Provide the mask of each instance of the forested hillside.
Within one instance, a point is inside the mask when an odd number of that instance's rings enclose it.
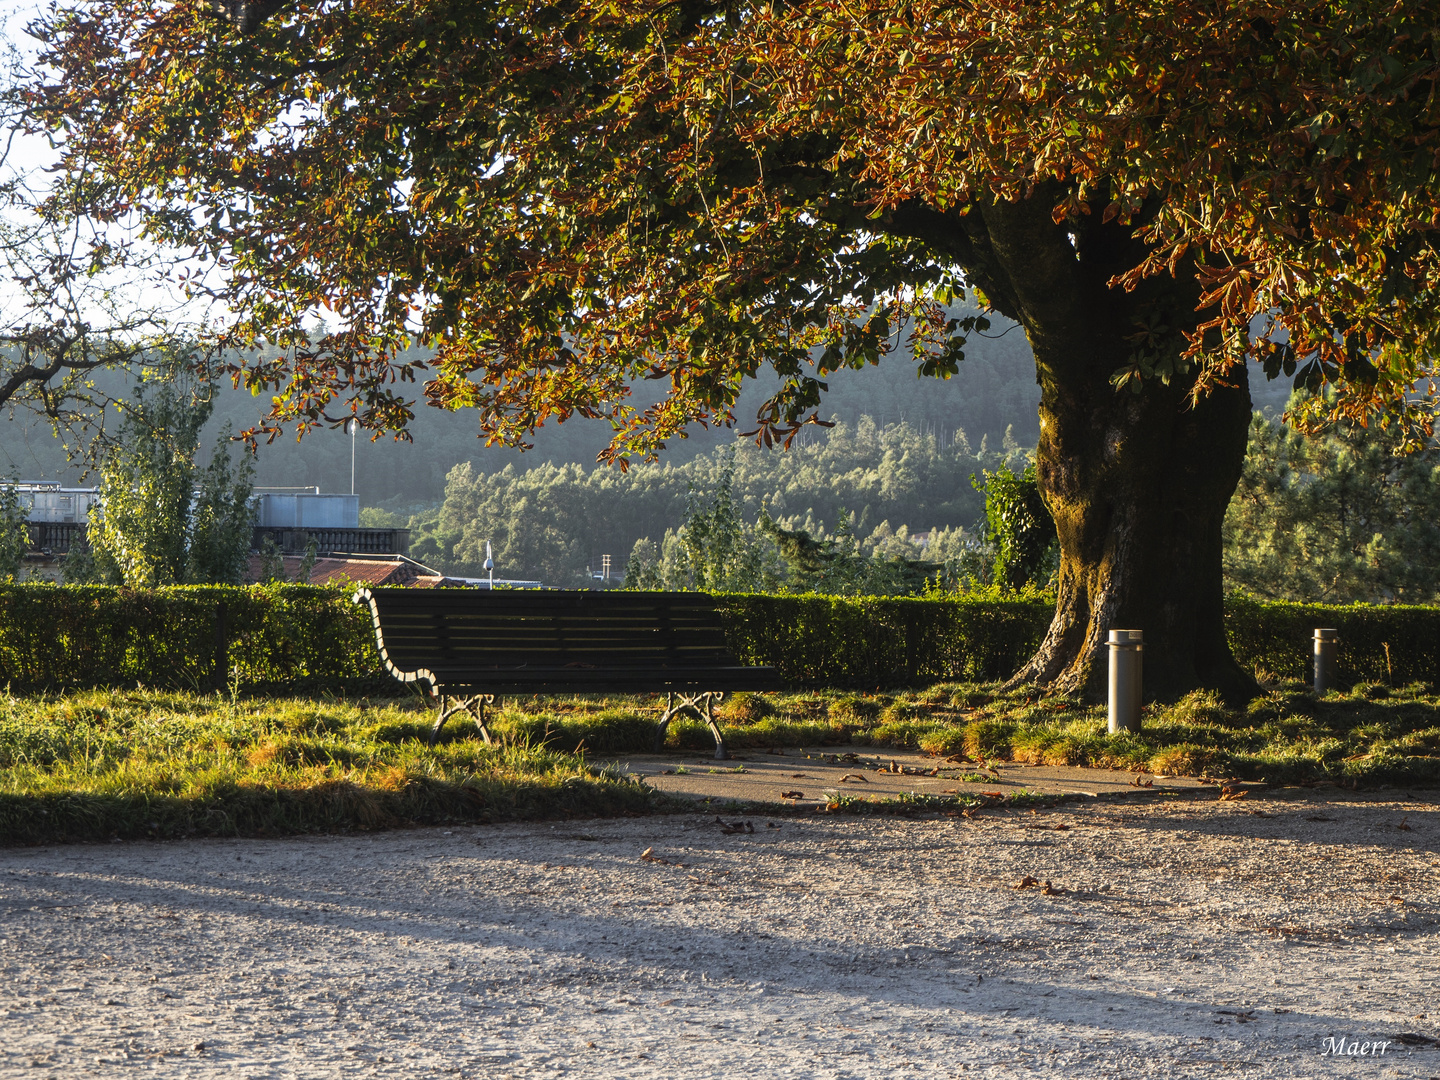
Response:
[[[512,462],[496,474],[483,474],[467,461],[449,473],[444,503],[438,512],[412,519],[412,554],[456,574],[479,574],[487,539],[493,543],[497,576],[541,579],[552,584],[573,584],[606,553],[618,572],[639,540],[661,543],[667,530],[679,528],[692,507],[705,509],[718,491],[731,461],[729,448],[717,448],[678,465],[670,462],[632,466],[628,471],[573,463],[518,469]],[[743,442],[734,447],[732,483],[736,510],[743,523],[752,526],[763,509],[785,528],[802,528],[815,537],[837,532],[843,514],[866,552],[904,528],[911,534],[943,528],[971,528],[983,515],[983,497],[971,487],[970,476],[1006,464],[1022,470],[1026,451],[1011,437],[993,448],[974,448],[964,440],[940,446],[940,438],[907,421],[882,427],[864,415],[856,425],[843,422],[788,451]]]
[[[759,380],[743,396],[735,429],[697,430],[671,446],[657,464],[637,463],[626,472],[594,464],[609,427],[580,419],[542,429],[528,452],[482,445],[468,416],[418,406],[412,443],[356,441],[356,484],[368,524],[411,525],[414,555],[454,574],[480,574],[487,539],[494,545],[499,575],[575,585],[607,553],[618,574],[639,541],[650,540],[658,556],[665,539],[715,492],[733,447],[735,510],[752,533],[762,509],[785,529],[803,529],[814,538],[834,537],[844,522],[858,554],[930,559],[949,556],[983,536],[983,496],[972,488],[970,477],[1006,465],[1020,472],[1037,433],[1037,389],[1028,346],[1019,328],[999,318],[988,335],[973,337],[958,375],[949,380],[919,379],[907,356],[896,354],[876,366],[836,374],[820,411],[837,419],[837,427],[807,429],[790,450],[762,449],[737,435],[769,391]],[[1253,462],[1232,517],[1227,559],[1228,580],[1271,596],[1309,590],[1280,565],[1319,556],[1300,496],[1312,481],[1294,476],[1324,473],[1333,455],[1308,456],[1293,436],[1277,457],[1278,434],[1262,424],[1252,441]],[[258,449],[256,483],[262,486],[317,486],[326,491],[349,491],[351,439],[339,431],[318,431],[298,442],[289,435]],[[49,430],[17,417],[0,424],[0,471],[22,478],[80,480]],[[263,403],[225,387],[201,439],[208,445],[227,422],[235,431],[256,422]],[[1253,388],[1257,406],[1273,417],[1285,404],[1285,386],[1261,382]],[[1362,586],[1316,585],[1326,595],[1357,596]],[[924,549],[909,537],[943,529],[939,545]],[[1349,563],[1362,563],[1367,536],[1347,547]],[[1282,483],[1265,478],[1302,460],[1306,463]],[[759,537],[756,550],[775,560],[774,544]],[[1376,577],[1352,568],[1346,580]]]
[[[987,336],[972,336],[958,375],[948,380],[920,379],[909,357],[899,352],[864,370],[837,373],[819,412],[855,424],[866,414],[883,427],[904,422],[949,444],[960,431],[977,450],[983,441],[997,448],[1008,427],[1020,443],[1032,446],[1036,438],[1038,392],[1029,347],[1020,328],[997,317]],[[447,476],[456,464],[469,463],[474,474],[493,474],[512,464],[520,470],[544,464],[579,463],[589,467],[610,435],[608,425],[578,418],[540,430],[529,452],[487,447],[476,437],[473,417],[436,410],[418,403],[410,445],[385,438],[372,444],[362,435],[356,447],[356,487],[364,504],[406,512],[438,504],[444,497]],[[351,439],[340,431],[317,431],[297,443],[291,434],[259,448],[256,484],[285,486],[318,485],[325,491],[350,491]],[[0,424],[0,472],[30,479],[78,479],[48,428],[18,416]],[[663,461],[678,466],[716,447],[737,441],[736,432],[752,428],[756,409],[770,393],[771,382],[758,378],[741,398],[735,429],[698,430],[667,448]],[[237,431],[253,425],[269,403],[225,387],[201,441],[208,446],[225,422]],[[635,392],[640,402],[654,388],[643,383]],[[957,488],[968,488],[968,473],[956,477]],[[812,443],[822,435],[817,430],[807,441]]]

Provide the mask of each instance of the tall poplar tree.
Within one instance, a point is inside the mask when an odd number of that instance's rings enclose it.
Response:
[[[227,431],[221,434],[209,463],[201,468],[196,460],[201,431],[214,406],[209,392],[189,393],[168,382],[146,394],[137,391],[125,413],[117,439],[100,466],[101,509],[92,512],[88,530],[89,552],[67,568],[67,577],[144,587],[189,583],[241,583],[251,549],[254,515],[249,503],[253,470],[247,454],[232,460]]]

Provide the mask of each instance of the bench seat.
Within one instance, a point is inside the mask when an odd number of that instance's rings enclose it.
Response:
[[[380,656],[388,672],[402,682],[423,684],[442,704],[431,742],[449,715],[462,710],[476,717],[488,742],[483,709],[497,694],[668,693],[671,697],[657,733],[657,745],[671,717],[680,711],[691,711],[708,722],[717,739],[717,756],[725,757],[723,741],[713,717],[713,703],[726,692],[779,690],[784,686],[777,668],[742,664],[730,653],[714,598],[702,593],[519,591],[384,588],[358,590],[354,602],[370,607]]]

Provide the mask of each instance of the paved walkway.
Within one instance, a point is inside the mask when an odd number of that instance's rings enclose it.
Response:
[[[1166,791],[1215,790],[1215,786],[1190,777],[1165,777],[1131,772],[997,762],[991,767],[942,759],[911,751],[832,746],[786,750],[782,752],[740,751],[724,762],[700,754],[628,755],[619,759],[633,773],[661,791],[700,800],[773,802],[812,807],[829,803],[828,793],[884,799],[907,793],[938,795],[1032,792],[1048,794],[1159,794]]]

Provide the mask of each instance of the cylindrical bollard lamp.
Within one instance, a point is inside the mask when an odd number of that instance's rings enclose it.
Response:
[[[1318,697],[1335,687],[1336,664],[1338,652],[1338,630],[1333,628],[1315,628],[1313,634],[1314,669],[1313,674],[1314,693]]]
[[[1140,730],[1140,715],[1143,692],[1143,632],[1139,630],[1110,630],[1107,641],[1109,656],[1109,733]]]

